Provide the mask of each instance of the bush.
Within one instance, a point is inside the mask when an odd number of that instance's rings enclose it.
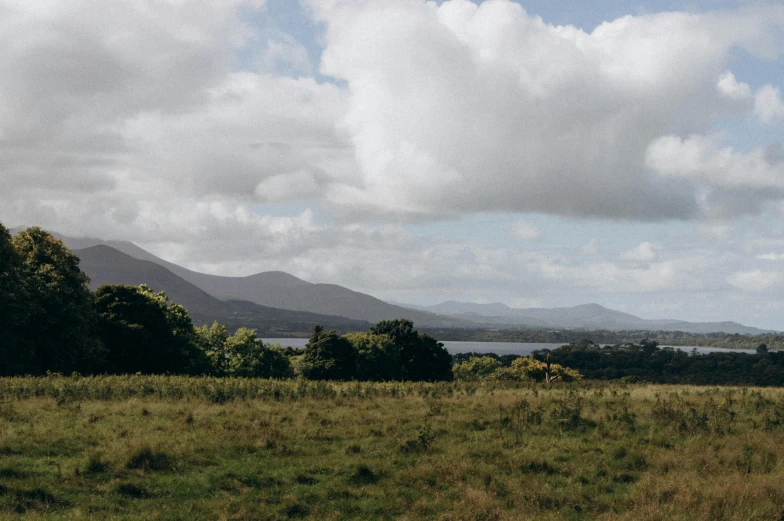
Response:
[[[490,356],[474,356],[463,362],[455,364],[452,369],[455,380],[467,380],[469,381],[485,379],[492,376],[502,365],[500,361]]]
[[[319,380],[352,380],[356,374],[356,351],[353,345],[345,338],[338,336],[334,330],[324,333],[322,326],[315,326],[309,341],[305,348],[305,353],[301,368],[303,376],[310,379]]]

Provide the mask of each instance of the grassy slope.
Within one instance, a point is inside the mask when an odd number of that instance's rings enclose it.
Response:
[[[30,519],[288,519],[441,519],[448,520],[593,519],[664,520],[779,519],[784,508],[784,390],[641,386],[508,387],[489,384],[340,384],[147,377],[55,378],[0,379],[0,517],[26,511]]]

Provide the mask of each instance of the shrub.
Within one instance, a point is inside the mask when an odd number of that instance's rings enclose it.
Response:
[[[492,376],[497,370],[501,368],[501,362],[493,357],[487,356],[473,356],[463,362],[455,364],[452,369],[455,380],[481,380]]]

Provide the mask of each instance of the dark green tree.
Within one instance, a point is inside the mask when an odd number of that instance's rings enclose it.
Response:
[[[406,319],[381,321],[370,329],[371,334],[388,336],[400,351],[403,378],[412,381],[432,381],[451,380],[453,376],[451,367],[452,363],[451,357],[443,345],[430,335],[419,333],[413,329],[413,322]]]
[[[395,344],[389,336],[366,333],[350,333],[343,336],[353,345],[356,352],[356,379],[366,381],[386,381],[401,380],[403,376],[399,347]]]
[[[302,373],[306,378],[318,380],[350,380],[356,377],[356,352],[353,346],[347,339],[337,335],[335,331],[324,332],[322,326],[317,325],[305,347],[305,352],[302,367]]]
[[[23,373],[32,367],[32,352],[24,338],[24,332],[27,327],[28,321],[25,308],[27,301],[20,275],[21,260],[13,246],[9,231],[0,222],[0,321],[2,328],[0,335],[0,375],[11,375]]]
[[[226,326],[214,321],[210,328],[205,325],[195,328],[196,338],[198,346],[205,354],[209,362],[210,368],[209,373],[215,376],[222,376],[226,374],[227,368],[226,343],[229,337]]]
[[[75,371],[82,372],[91,372],[99,368],[103,360],[104,351],[95,334],[96,317],[93,308],[93,297],[88,287],[89,279],[79,268],[79,258],[68,250],[62,242],[40,228],[34,227],[18,233],[11,241],[19,260],[20,289],[25,299],[23,324],[18,348],[25,350],[25,367],[22,372],[41,373],[48,371],[68,373]]]
[[[98,315],[98,330],[100,338],[107,349],[107,370],[116,373],[131,373],[158,374],[162,373],[195,374],[207,372],[209,364],[203,350],[198,348],[194,331],[187,313],[181,306],[169,302],[163,293],[155,293],[146,286],[118,285],[101,285],[95,292],[95,305]]]
[[[294,375],[289,359],[282,352],[278,346],[266,346],[257,338],[257,334],[254,330],[247,328],[239,328],[234,335],[227,338],[224,349],[226,364],[225,374],[229,376],[271,378],[288,378]]]

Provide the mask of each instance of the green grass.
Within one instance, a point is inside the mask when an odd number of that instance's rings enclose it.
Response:
[[[168,377],[0,378],[0,517],[12,518],[24,513],[30,519],[381,519],[504,520],[523,519],[734,520],[779,520],[784,512],[784,390],[638,385],[517,386],[506,384],[372,384]]]

